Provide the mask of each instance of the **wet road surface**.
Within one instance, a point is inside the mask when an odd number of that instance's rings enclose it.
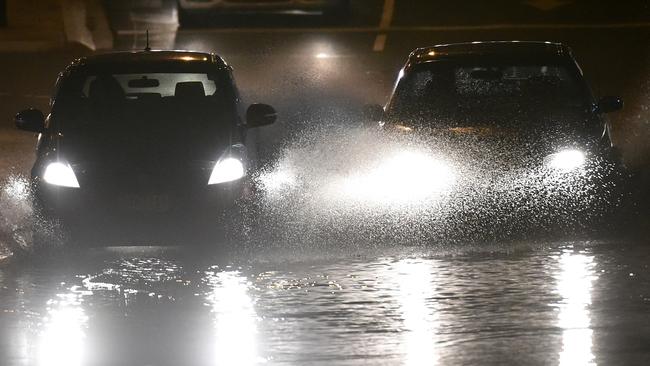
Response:
[[[650,360],[650,279],[646,216],[636,215],[634,239],[534,240],[502,244],[433,242],[411,247],[397,239],[362,245],[344,241],[331,248],[309,236],[288,246],[263,239],[240,243],[240,249],[151,248],[57,249],[0,264],[0,363],[4,365],[206,365],[289,364],[293,365],[428,364],[648,364]],[[154,47],[217,52],[233,65],[245,102],[270,102],[280,111],[280,122],[257,133],[261,158],[272,161],[290,139],[314,124],[358,126],[358,111],[364,103],[383,103],[408,52],[418,46],[467,40],[518,39],[563,41],[571,45],[598,95],[621,93],[627,102],[626,111],[614,116],[616,133],[628,159],[641,167],[648,162],[649,38],[646,3],[632,1],[612,13],[602,4],[585,13],[582,3],[570,1],[549,13],[521,3],[499,13],[480,4],[471,13],[454,4],[409,6],[410,2],[397,2],[393,22],[389,29],[379,29],[382,3],[374,0],[366,9],[353,2],[358,12],[342,27],[299,20],[293,29],[264,18],[250,28],[235,24],[213,24],[184,28],[175,34],[153,34]],[[89,51],[72,49],[39,56],[11,54],[0,60],[3,68],[20,71],[7,74],[0,110],[5,117],[30,104],[47,110],[47,97],[57,72],[70,60]],[[29,222],[30,209],[18,186],[11,186],[16,176],[27,176],[32,157],[34,137],[14,130],[9,116],[0,128],[0,176],[18,200],[0,199],[2,241]],[[144,48],[142,32],[118,32],[117,48]],[[375,50],[378,34],[388,34],[381,51]],[[0,256],[7,254],[6,247],[0,246]]]
[[[645,247],[623,242],[582,242],[463,246],[435,250],[407,248],[357,249],[343,255],[309,250],[278,252],[272,258],[203,253],[199,255],[182,248],[112,248],[40,258],[0,269],[1,325],[0,351],[6,365],[153,365],[344,364],[409,364],[646,364],[650,359],[646,346],[649,338],[650,282],[648,263],[650,255]]]

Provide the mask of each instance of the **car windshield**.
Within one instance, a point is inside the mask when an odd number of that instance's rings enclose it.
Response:
[[[113,74],[89,75],[83,83],[82,95],[86,97],[119,97],[133,100],[145,98],[180,96],[200,97],[214,94],[216,90],[215,82],[207,74],[193,73],[131,73],[127,74]]]
[[[99,72],[95,73],[79,73],[71,76],[63,84],[56,98],[56,108],[66,116],[60,120],[64,129],[105,128],[124,128],[126,124],[131,128],[156,126],[181,127],[214,125],[224,112],[232,112],[234,105],[234,93],[226,81],[217,74],[194,72],[135,72],[130,71],[122,73]]]
[[[538,120],[543,116],[582,112],[589,103],[589,94],[572,71],[561,65],[533,64],[510,65],[500,64],[458,64],[444,61],[418,65],[399,82],[390,109],[391,114],[402,123],[404,118],[415,123],[427,123],[448,126],[494,124],[513,124],[528,123],[532,117]]]
[[[215,155],[215,147],[224,145],[235,138],[239,121],[235,90],[227,75],[196,72],[138,72],[131,69],[116,73],[98,72],[74,73],[62,81],[53,108],[57,112],[53,122],[65,137],[65,144],[71,149],[82,152],[85,159],[106,159],[107,155],[114,154],[116,145],[120,145],[120,151],[124,154],[154,160],[164,156],[168,159],[202,159]]]

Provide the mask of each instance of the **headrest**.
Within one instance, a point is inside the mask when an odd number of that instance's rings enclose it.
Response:
[[[189,98],[205,97],[205,91],[202,82],[198,81],[194,81],[190,82],[180,82],[176,84],[175,89],[175,96],[178,97]]]
[[[109,75],[100,75],[95,78],[91,83],[89,89],[89,97],[93,99],[100,100],[115,100],[124,99],[125,95],[124,91],[118,81],[113,77]]]

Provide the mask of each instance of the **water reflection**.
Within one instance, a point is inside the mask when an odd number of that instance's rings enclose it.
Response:
[[[85,329],[88,318],[81,306],[81,299],[76,293],[67,294],[61,295],[55,300],[48,301],[47,317],[45,320],[45,326],[39,342],[38,362],[40,366],[69,366],[82,365],[84,358],[84,351]]]
[[[431,306],[435,291],[434,284],[434,275],[435,271],[430,262],[420,260],[408,259],[397,262],[393,269],[398,292],[397,296],[403,321],[404,330],[403,335],[404,365],[432,365],[437,363],[436,340],[439,324],[436,309]]]
[[[559,314],[558,325],[563,329],[562,340],[562,350],[560,354],[560,365],[595,365],[592,349],[592,339],[593,331],[590,327],[591,319],[590,308],[592,297],[592,287],[596,277],[594,269],[594,256],[566,251],[560,257],[561,270],[557,278],[557,289],[563,299],[559,305]]]
[[[214,288],[208,298],[215,316],[216,328],[215,365],[252,365],[264,361],[258,356],[257,341],[257,315],[254,307],[254,303],[248,292],[250,285],[246,277],[238,271],[225,271],[219,272],[215,270],[206,273],[208,283]]]

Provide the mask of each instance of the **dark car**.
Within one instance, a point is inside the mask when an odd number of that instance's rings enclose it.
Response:
[[[621,202],[624,168],[610,135],[611,125],[603,114],[621,109],[622,101],[616,97],[595,99],[570,49],[561,43],[503,41],[451,44],[415,49],[400,72],[393,93],[385,107],[370,106],[366,112],[368,121],[378,121],[383,130],[419,138],[428,148],[427,156],[437,160],[436,164],[418,163],[409,175],[403,171],[408,164],[400,162],[398,189],[411,195],[421,192],[429,194],[432,187],[438,187],[434,193],[447,199],[445,207],[453,206],[466,214],[479,218],[480,224],[489,226],[497,222],[513,222],[523,218],[562,217],[560,224],[574,225],[575,217],[585,217],[591,220]]]
[[[79,59],[70,64],[58,77],[49,115],[45,118],[39,110],[29,109],[16,114],[16,125],[20,129],[39,133],[36,160],[31,171],[37,206],[45,216],[56,220],[78,237],[90,237],[94,243],[109,240],[148,240],[154,238],[170,239],[175,235],[181,236],[193,231],[196,224],[203,223],[209,228],[224,224],[222,217],[247,190],[247,172],[255,163],[248,158],[247,129],[273,123],[277,115],[271,106],[260,104],[251,104],[246,113],[246,121],[241,118],[240,102],[230,66],[215,54],[177,51],[143,51],[143,52],[103,54]]]

